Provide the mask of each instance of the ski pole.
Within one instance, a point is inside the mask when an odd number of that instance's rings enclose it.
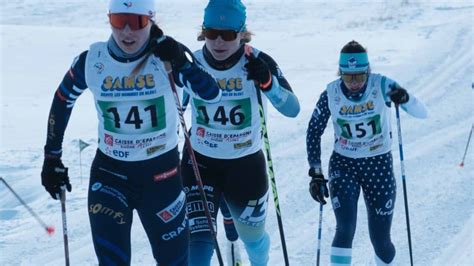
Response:
[[[63,230],[63,240],[64,244],[65,260],[65,265],[68,266],[70,265],[69,258],[68,236],[67,224],[66,213],[66,194],[65,192],[66,188],[64,184],[62,187],[61,185],[61,193],[60,197],[61,207],[62,220]]]
[[[465,151],[463,156],[462,161],[460,164],[460,167],[463,167],[464,166],[464,162],[469,146],[473,130],[474,126],[474,123],[471,128],[470,132],[466,146]]]
[[[279,229],[281,242],[282,244],[282,249],[286,266],[288,266],[289,262],[285,239],[283,226],[279,204],[278,194],[277,190],[276,181],[274,173],[273,164],[271,154],[267,128],[261,95],[260,89],[256,86],[257,95],[259,107],[259,111],[262,131],[264,139],[264,143],[267,161],[268,172],[271,182],[274,201]],[[245,45],[245,54],[249,56],[254,56],[252,53],[252,47],[249,45]]]
[[[178,112],[181,125],[182,126],[185,139],[185,147],[186,147],[191,160],[194,173],[197,185],[199,190],[205,213],[214,243],[220,266],[224,266],[222,257],[217,240],[217,236],[214,227],[208,205],[208,203],[203,186],[202,179],[199,170],[197,161],[191,143],[189,135],[186,124],[184,118],[183,111],[172,73],[172,68],[170,62],[165,61],[164,63],[165,69],[168,74],[168,79],[175,99],[176,107]]]
[[[43,228],[44,228],[48,235],[50,235],[54,234],[55,230],[56,229],[52,226],[47,226],[43,221],[22,199],[13,189],[13,188],[9,186],[9,185],[3,177],[0,177],[0,179],[5,185],[13,194],[20,202],[29,212]]]
[[[413,266],[413,258],[412,251],[411,234],[410,230],[409,213],[406,183],[405,173],[404,158],[403,154],[402,139],[401,126],[399,110],[399,106],[395,104],[398,133],[399,148],[400,158],[401,171],[403,187],[405,208],[406,219],[407,229],[409,248],[410,261],[410,265]]]
[[[323,207],[323,206],[322,202],[321,204],[320,202],[319,218],[318,235],[317,253],[317,258],[316,265],[319,266],[320,264],[320,256],[321,244],[322,226]],[[322,194],[324,189],[324,188],[323,187],[321,188]]]
[[[79,138],[79,161],[80,177],[80,181],[82,185],[82,161],[81,157],[82,151],[80,141],[81,141]]]

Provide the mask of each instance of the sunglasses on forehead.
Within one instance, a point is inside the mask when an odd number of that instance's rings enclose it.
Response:
[[[215,40],[220,36],[222,40],[227,41],[232,41],[236,39],[237,37],[238,32],[231,30],[222,30],[207,28],[203,28],[202,32],[203,32],[204,37],[211,40]]]
[[[146,27],[149,23],[150,21],[150,16],[144,15],[135,14],[123,13],[115,13],[111,14],[108,14],[109,18],[109,21],[112,26],[113,27],[117,29],[121,29],[125,28],[126,25],[129,25],[130,29],[135,31],[136,30],[142,29]]]
[[[341,77],[344,82],[349,83],[353,82],[354,81],[358,83],[366,81],[368,74],[364,72],[365,73],[349,74],[341,74]]]

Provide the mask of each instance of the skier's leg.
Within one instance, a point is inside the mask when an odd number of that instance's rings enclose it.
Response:
[[[367,159],[367,166],[371,168],[364,171],[372,178],[365,179],[362,185],[367,209],[370,238],[375,251],[376,257],[377,265],[391,265],[395,256],[395,248],[391,240],[390,235],[391,226],[396,197],[396,182],[393,172],[392,156],[390,152],[385,154],[373,157]]]
[[[232,216],[229,210],[226,202],[224,197],[221,197],[220,206],[220,210],[223,216],[223,222],[226,235],[227,239],[230,241],[236,241],[239,237],[234,225],[234,220],[233,222]]]
[[[236,229],[240,238],[244,243],[251,265],[267,265],[268,259],[270,240],[268,235],[265,230],[265,221],[266,217],[269,191],[266,170],[265,159],[262,151],[232,161],[225,167],[228,178],[224,188],[224,194],[230,211],[233,217]]]
[[[330,160],[329,171],[329,187],[332,206],[335,213],[336,221],[336,230],[331,249],[331,265],[351,265],[352,243],[356,229],[357,213],[357,205],[360,189],[358,181],[356,177],[359,173],[355,168],[357,164],[355,159],[348,158],[336,153],[333,153]]]
[[[187,266],[188,262],[189,234],[188,226],[186,217],[185,198],[185,194],[183,190],[179,168],[179,157],[177,148],[176,148],[156,158],[141,162],[139,166],[134,167],[135,171],[140,174],[139,178],[142,180],[140,188],[141,192],[141,196],[136,207],[139,216],[152,248],[153,256],[159,265]]]
[[[130,183],[126,174],[124,167],[121,162],[110,158],[98,150],[92,165],[88,195],[89,217],[94,247],[98,259],[99,265],[130,265],[131,258],[130,233],[133,215],[133,196],[130,190]]]
[[[214,242],[209,227],[207,219],[202,202],[200,193],[198,189],[192,165],[187,152],[184,152],[181,165],[184,189],[186,193],[186,206],[189,222],[190,238],[189,253],[189,266],[197,265],[202,266],[210,265],[212,256],[214,251]],[[222,179],[222,174],[218,174],[215,169],[219,167],[219,162],[214,159],[201,155],[195,151],[196,159],[199,165],[199,169],[207,199],[208,205],[214,228],[217,228],[216,222],[216,218],[219,206],[221,191],[217,179]]]
[[[235,225],[238,232],[239,232],[240,238],[244,244],[250,261],[252,266],[267,265],[268,261],[269,248],[270,244],[270,240],[269,236],[265,230],[265,220],[258,222],[251,222],[243,218],[243,219],[236,221]],[[268,202],[268,193],[267,193],[259,199],[249,200],[246,209],[261,208],[259,205],[268,204],[264,201]],[[245,209],[241,207],[236,209],[234,212],[233,208],[233,204],[229,204],[229,206],[236,215],[235,217],[245,217]],[[258,204],[256,205],[250,205],[250,202]],[[253,217],[249,217],[250,219]]]
[[[238,234],[236,230],[232,216],[229,210],[226,202],[224,196],[221,196],[220,207],[221,212],[223,216],[223,222],[227,240],[226,245],[227,243],[226,251],[227,265],[231,266],[242,265],[242,260],[239,246],[238,241]]]

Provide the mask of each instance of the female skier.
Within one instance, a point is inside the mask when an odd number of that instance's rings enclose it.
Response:
[[[336,219],[336,230],[331,250],[331,265],[350,265],[352,242],[356,228],[357,204],[361,188],[367,208],[370,238],[375,251],[375,260],[377,265],[392,265],[395,254],[395,248],[390,238],[390,231],[396,196],[396,184],[393,172],[393,165],[391,152],[392,136],[390,120],[391,101],[414,117],[423,118],[427,117],[427,112],[423,104],[392,80],[380,74],[371,73],[366,49],[355,41],[351,41],[342,48],[339,61],[339,70],[340,78],[328,84],[326,89],[321,95],[309,123],[306,141],[311,180],[309,190],[312,197],[321,204],[327,203],[324,198],[330,196]],[[329,194],[321,165],[321,137],[331,115],[335,136],[334,149],[329,164]]]
[[[112,33],[108,41],[95,43],[76,58],[55,93],[49,116],[45,158],[41,175],[43,187],[57,200],[63,186],[72,191],[67,171],[61,160],[63,136],[76,99],[88,88],[93,93],[99,124],[98,149],[91,168],[88,196],[89,217],[95,251],[100,265],[130,265],[131,259],[130,235],[134,208],[136,210],[150,242],[154,258],[161,265],[187,265],[189,240],[187,219],[185,213],[185,200],[179,166],[177,110],[163,61],[172,62],[175,83],[180,87],[186,86],[190,94],[203,101],[218,101],[221,94],[213,78],[194,63],[188,61],[184,53],[185,47],[170,37],[164,35],[154,21],[155,3],[149,0],[110,0],[108,15]],[[139,69],[136,75],[130,75],[135,68]],[[143,62],[143,68],[136,67]]]
[[[265,116],[267,99],[282,114],[289,117],[295,117],[300,109],[298,101],[274,60],[268,55],[247,45],[250,40],[250,34],[246,26],[246,9],[240,0],[211,0],[205,9],[202,30],[198,40],[205,40],[203,48],[195,52],[196,57],[207,71],[216,77],[218,85],[222,91],[221,101],[217,103],[207,103],[195,97],[190,98],[192,114],[191,142],[195,153],[212,217],[214,226],[221,195],[225,198],[239,236],[243,242],[252,265],[266,265],[268,261],[269,245],[269,237],[264,228],[268,201],[268,184],[265,159],[262,149],[262,133],[260,108]],[[190,265],[210,265],[213,249],[213,241],[197,188],[189,156],[184,153],[182,163],[182,171],[187,200],[187,206],[191,234],[190,253]]]

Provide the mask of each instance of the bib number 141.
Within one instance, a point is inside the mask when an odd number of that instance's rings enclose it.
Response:
[[[160,97],[155,99],[140,101],[135,105],[130,105],[130,103],[125,102],[107,102],[99,101],[98,104],[102,111],[102,115],[104,118],[104,128],[111,132],[125,134],[140,134],[154,132],[165,128],[166,124],[164,102],[164,97]]]

